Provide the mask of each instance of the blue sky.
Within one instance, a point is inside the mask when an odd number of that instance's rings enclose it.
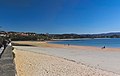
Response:
[[[112,32],[116,32],[120,31],[120,0],[0,0],[0,26],[2,26],[2,30],[11,31],[22,31],[27,32],[46,33],[75,33],[79,34],[88,33],[97,33]]]

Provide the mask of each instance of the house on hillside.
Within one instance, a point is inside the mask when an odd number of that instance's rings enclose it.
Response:
[[[0,37],[6,37],[7,36],[7,32],[3,31],[0,31]]]

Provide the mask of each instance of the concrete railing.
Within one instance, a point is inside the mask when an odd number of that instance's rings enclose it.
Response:
[[[14,60],[14,56],[12,55],[14,55],[12,51],[12,49],[13,51],[12,46],[7,46],[3,53],[2,54],[0,60],[0,76],[15,76],[16,74],[15,65]]]

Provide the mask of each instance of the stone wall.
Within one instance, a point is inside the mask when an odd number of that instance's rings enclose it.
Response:
[[[14,60],[14,56],[12,55],[14,55],[12,51],[12,46],[7,46],[2,55],[1,54],[0,63],[0,76],[15,76],[16,74],[15,65]]]

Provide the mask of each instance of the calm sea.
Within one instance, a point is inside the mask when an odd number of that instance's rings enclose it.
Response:
[[[75,45],[86,46],[90,46],[103,47],[103,46],[116,48],[120,48],[120,38],[113,38],[109,39],[78,39],[72,40],[68,40],[54,41],[49,43],[57,44],[61,44],[68,45],[66,44]]]

